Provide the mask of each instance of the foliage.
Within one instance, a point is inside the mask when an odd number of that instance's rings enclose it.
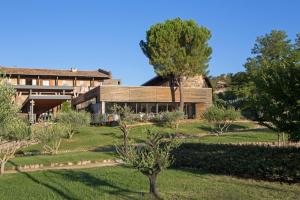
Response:
[[[168,77],[170,81],[171,90],[174,94],[174,86],[178,84],[180,96],[180,111],[183,111],[184,100],[182,90],[182,82],[184,78],[193,77],[196,75],[205,74],[212,51],[208,44],[208,40],[210,39],[211,35],[210,31],[206,28],[198,25],[194,20],[182,20],[179,18],[176,19],[168,20],[163,23],[159,23],[150,27],[146,34],[146,41],[141,41],[140,44],[142,50],[149,59],[150,64],[153,65],[156,74],[163,77]]]
[[[44,151],[53,155],[57,154],[61,144],[62,138],[64,138],[66,135],[66,127],[62,124],[56,123],[58,124],[53,124],[42,127],[43,128],[37,127],[38,128],[34,129],[35,137],[40,141],[43,146]]]
[[[164,142],[162,134],[153,131],[149,129],[147,131],[147,139],[144,145],[138,146],[132,146],[134,145],[129,146],[126,152],[123,147],[117,148],[120,158],[127,164],[135,168],[139,171],[144,175],[148,177],[150,186],[149,189],[150,194],[153,194],[155,197],[160,198],[156,189],[156,180],[159,173],[170,165],[172,161],[171,160],[170,152],[173,147],[173,143],[162,143]]]
[[[72,110],[71,103],[68,101],[66,101],[61,104],[61,108],[62,112],[68,112]]]
[[[1,76],[0,79],[0,125],[2,128],[11,122],[16,117],[18,110],[18,109],[14,103],[13,100],[15,93],[15,92],[14,88],[10,85],[8,83],[6,79]]]
[[[29,126],[17,115],[18,109],[14,103],[13,98],[15,94],[15,90],[8,84],[6,79],[1,77],[0,80],[0,146],[0,161],[1,167],[0,174],[2,175],[4,172],[5,165],[9,159],[13,158],[17,150],[28,144],[31,136],[31,131]]]
[[[167,111],[166,112],[162,112],[161,115],[161,120],[164,125],[171,128],[175,128],[177,129],[179,125],[179,120],[184,118],[184,113],[179,111],[175,111],[171,112]]]
[[[213,124],[213,131],[217,133],[218,135],[223,133],[225,130],[225,133],[234,121],[240,118],[240,113],[233,108],[232,107],[228,108],[212,105],[214,106],[209,107],[203,114],[203,117],[209,122]]]
[[[235,176],[245,178],[285,182],[300,182],[300,155],[299,148],[295,147],[276,147],[252,145],[215,144],[193,143],[185,143],[173,151],[174,161],[173,167],[195,168],[200,170],[205,173]]]
[[[32,138],[31,131],[29,125],[19,118],[16,117],[14,120],[9,123],[6,123],[5,127],[1,127],[0,154],[0,159],[1,169],[0,174],[3,175],[4,171],[5,165],[9,160],[15,156],[16,151],[22,148],[23,147],[28,146],[31,142],[31,136]]]
[[[133,122],[134,117],[133,112],[130,107],[126,106],[123,106],[115,105],[112,110],[115,115],[116,113],[119,117],[119,127],[123,134],[123,143],[124,151],[127,152],[128,150],[128,141],[129,129],[128,125]]]
[[[284,31],[277,31],[275,30],[270,33],[258,38],[252,52],[254,57],[248,59],[245,65],[247,71],[252,81],[249,83],[251,104],[258,114],[259,119],[262,123],[264,125],[279,132],[277,133],[285,132],[289,134],[289,138],[296,141],[300,140],[300,108],[299,104],[300,94],[300,49],[298,43],[300,37],[299,34],[295,43],[291,42]],[[265,121],[271,123],[265,123]]]
[[[71,110],[67,112],[63,112],[59,113],[57,120],[59,124],[60,123],[64,126],[67,133],[67,136],[70,140],[79,128],[83,126],[87,126],[90,124],[91,118],[90,114],[88,112],[84,112],[84,111],[79,112],[72,110]]]

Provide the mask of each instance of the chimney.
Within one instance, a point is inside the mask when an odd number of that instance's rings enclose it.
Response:
[[[71,67],[71,72],[77,72],[77,68],[75,68]]]

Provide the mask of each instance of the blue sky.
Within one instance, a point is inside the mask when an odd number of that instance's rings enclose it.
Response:
[[[290,37],[294,40],[296,33],[300,33],[300,1],[294,0],[208,0],[184,0],[180,1],[170,0],[139,0],[134,1],[110,0],[89,0],[85,1],[49,0],[24,1],[0,0],[0,65],[9,66],[47,68],[66,69],[73,67],[83,70],[93,70],[100,67],[113,72],[113,78],[121,78],[124,85],[139,85],[154,76],[153,68],[148,64],[148,60],[143,54],[139,46],[139,41],[145,38],[145,32],[151,25],[169,19],[179,17],[183,19],[192,19],[211,30],[212,37],[209,43],[214,48],[209,68],[211,75],[218,75],[222,73],[235,72],[243,70],[243,65],[249,56],[257,36],[263,35],[274,29],[286,30]]]

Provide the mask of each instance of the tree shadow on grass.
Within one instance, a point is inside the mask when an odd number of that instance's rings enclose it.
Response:
[[[80,198],[74,197],[74,193],[73,195],[70,190],[64,187],[61,183],[59,187],[57,183],[54,183],[54,185],[50,184],[54,182],[49,181],[50,179],[51,178],[47,177],[48,182],[43,181],[37,178],[29,173],[18,170],[17,166],[13,161],[9,161],[11,164],[15,166],[17,171],[21,174],[23,175],[35,183],[39,185],[41,185],[45,187],[58,195],[62,198],[68,200],[80,200]]]
[[[77,170],[52,170],[46,171],[43,175],[46,179],[46,181],[43,181],[42,178],[36,178],[38,177],[27,172],[23,172],[17,169],[17,165],[12,161],[8,161],[15,166],[17,171],[29,179],[33,182],[39,185],[43,186],[59,196],[63,199],[70,200],[78,200],[82,199],[78,197],[68,188],[67,188],[65,184],[59,181],[60,179],[67,180],[71,182],[78,182],[92,188],[101,186],[101,192],[107,194],[115,195],[118,196],[122,196],[122,199],[134,200],[135,199],[137,200],[141,198],[137,198],[130,196],[133,194],[138,194],[138,196],[144,196],[145,194],[141,192],[134,191],[117,186],[104,179],[97,178],[86,172],[81,171]],[[51,174],[61,176],[56,180],[52,178]]]
[[[244,125],[236,124],[232,124],[228,129],[229,132],[239,131],[240,132],[242,130],[248,131],[249,130],[248,126]],[[206,132],[211,132],[213,131],[212,127],[213,128],[212,126],[203,124],[203,125],[198,126],[199,129]]]
[[[127,200],[136,199],[141,199],[139,198],[132,197],[132,194],[136,194],[143,195],[143,193],[123,188],[119,186],[113,184],[109,181],[104,179],[97,178],[86,172],[81,171],[67,170],[60,170],[58,171],[48,171],[51,173],[58,175],[60,175],[63,179],[68,180],[74,182],[79,182],[89,187],[95,188],[100,186],[100,190],[102,193],[114,195],[118,196],[122,196],[122,199],[129,199]]]

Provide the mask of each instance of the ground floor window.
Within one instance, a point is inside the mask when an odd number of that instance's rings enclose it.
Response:
[[[162,102],[154,103],[147,103],[141,102],[135,103],[131,102],[127,103],[123,102],[106,102],[105,105],[105,113],[110,114],[112,114],[114,106],[118,105],[121,106],[126,106],[130,107],[133,113],[138,114],[142,113],[149,114],[157,114],[163,112],[176,110],[179,106],[179,103],[166,103]],[[184,105],[184,109],[185,115],[189,118],[195,118],[196,113],[195,112],[195,104],[193,103],[187,103]]]

